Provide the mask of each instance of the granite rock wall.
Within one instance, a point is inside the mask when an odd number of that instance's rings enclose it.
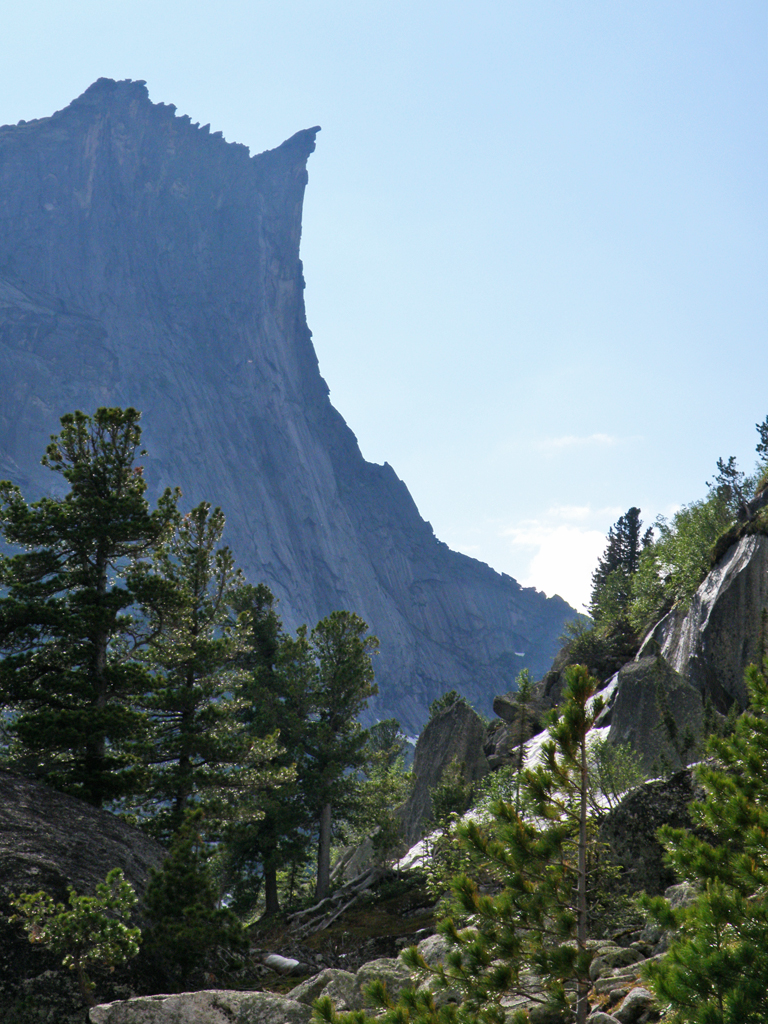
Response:
[[[330,403],[306,323],[299,247],[306,166],[318,129],[302,130],[275,149],[252,157],[246,149],[150,100],[144,82],[99,80],[69,106],[49,117],[0,129],[0,475],[16,481],[31,498],[56,490],[62,484],[38,463],[62,413],[104,405],[134,406],[142,411],[147,451],[144,469],[151,497],[167,486],[181,485],[186,507],[205,499],[225,509],[229,542],[251,582],[265,581],[279,597],[285,625],[312,624],[336,607],[361,614],[382,641],[376,668],[380,692],[370,717],[397,716],[408,731],[419,731],[431,700],[454,687],[485,711],[525,665],[537,677],[549,666],[564,620],[574,614],[560,597],[550,599],[441,544],[391,467],[365,462],[351,430]]]

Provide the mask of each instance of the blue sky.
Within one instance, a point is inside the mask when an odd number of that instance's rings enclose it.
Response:
[[[768,124],[768,6],[765,2],[526,0],[427,3],[422,0],[249,0],[130,2],[30,0],[4,13],[4,57],[0,67],[0,124],[47,115],[64,106],[98,77],[146,79],[151,96],[259,153],[304,127],[323,126],[310,165],[302,246],[308,319],[332,400],[355,432],[367,459],[392,464],[441,539],[523,582],[582,605],[607,528],[631,505],[641,506],[645,523],[703,495],[718,456],[736,455],[745,468],[754,463],[755,423],[768,415]]]

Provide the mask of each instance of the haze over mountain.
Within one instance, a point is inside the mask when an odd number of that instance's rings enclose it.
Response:
[[[47,118],[0,129],[0,376],[0,471],[33,498],[61,484],[38,460],[62,413],[104,405],[132,405],[143,411],[146,477],[152,498],[165,486],[182,486],[185,508],[203,499],[222,505],[228,519],[227,540],[251,582],[265,581],[280,599],[280,611],[287,627],[313,622],[335,608],[350,608],[365,618],[382,643],[376,667],[380,693],[370,712],[379,718],[394,715],[413,732],[425,721],[430,700],[454,687],[485,711],[525,665],[537,676],[549,666],[564,621],[574,613],[565,602],[527,588],[439,542],[392,468],[365,462],[352,432],[330,403],[306,324],[299,245],[307,159],[315,147],[316,127],[299,132],[276,149],[257,155],[176,115],[174,106],[151,103],[143,82],[99,80],[68,107]]]

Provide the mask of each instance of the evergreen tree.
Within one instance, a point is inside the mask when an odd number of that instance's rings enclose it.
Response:
[[[445,964],[430,968],[413,947],[404,954],[404,961],[421,976],[434,978],[438,988],[460,993],[460,1005],[438,1005],[431,990],[405,991],[395,1005],[380,985],[370,986],[369,995],[384,1012],[381,1024],[511,1024],[522,1024],[529,1018],[521,1011],[508,1018],[500,999],[511,994],[529,995],[523,974],[530,969],[544,981],[543,1003],[566,1019],[571,1013],[578,1024],[586,1021],[591,953],[588,943],[590,883],[587,735],[603,704],[595,694],[598,683],[582,666],[569,667],[562,709],[554,718],[541,764],[524,772],[525,814],[518,814],[511,803],[496,800],[487,826],[470,821],[459,827],[460,838],[486,872],[490,870],[501,890],[494,895],[484,894],[476,881],[462,874],[453,883],[457,914],[470,920],[469,927],[460,928],[453,917],[441,922],[439,929],[451,946]],[[362,1024],[367,1018],[363,1012],[346,1015],[335,1013],[328,999],[316,1002],[317,1018],[336,1024]],[[566,996],[566,985],[576,985],[576,1005],[571,1009]]]
[[[173,534],[156,552],[152,568],[153,576],[165,585],[171,597],[158,608],[147,610],[155,637],[146,655],[154,671],[154,684],[143,703],[151,724],[151,738],[144,757],[151,770],[143,802],[150,832],[166,843],[181,826],[186,812],[194,806],[204,807],[209,829],[237,802],[237,813],[244,817],[248,800],[270,777],[265,765],[276,753],[276,744],[265,736],[249,738],[240,725],[235,691],[240,680],[234,660],[244,644],[247,620],[234,614],[231,606],[244,582],[228,547],[220,545],[226,520],[221,510],[203,502],[177,521]]]
[[[752,665],[746,675],[752,707],[737,720],[734,734],[726,738],[712,737],[708,749],[718,762],[699,765],[696,772],[706,791],[704,799],[691,805],[691,816],[695,832],[664,827],[659,834],[668,852],[668,861],[681,879],[692,882],[698,892],[693,904],[673,910],[662,897],[646,901],[646,905],[663,925],[677,930],[666,956],[648,966],[648,974],[659,996],[670,1007],[666,1019],[680,1024],[761,1024],[768,1019],[768,846],[768,691],[766,661],[763,674]]]
[[[282,769],[283,784],[263,791],[259,796],[260,821],[239,821],[227,830],[227,864],[228,882],[237,905],[245,912],[251,908],[263,879],[266,915],[279,913],[278,873],[292,862],[304,859],[311,840],[313,814],[303,795],[309,776],[310,764],[305,748],[312,709],[311,701],[315,664],[305,627],[301,627],[294,638],[284,632],[269,588],[261,584],[242,588],[235,599],[235,607],[248,621],[243,651],[237,656],[242,672],[239,689],[242,705],[240,713],[247,733],[254,738],[276,733],[280,748],[273,764]]]
[[[630,579],[638,570],[641,551],[651,541],[652,529],[647,530],[641,539],[640,508],[632,507],[609,529],[606,548],[592,577],[592,592],[590,604],[590,613],[597,622],[600,618],[616,617],[624,612],[630,600]]]
[[[378,639],[369,635],[366,623],[355,614],[347,611],[335,611],[319,622],[312,631],[310,641],[316,664],[311,700],[314,719],[306,748],[311,762],[311,789],[304,795],[315,811],[318,828],[318,845],[316,897],[321,900],[327,894],[330,877],[330,852],[334,806],[338,816],[349,812],[354,801],[356,777],[354,773],[365,765],[366,734],[358,722],[359,713],[366,707],[368,698],[377,693],[371,657],[378,647]]]
[[[0,530],[8,544],[26,549],[21,553],[0,558],[0,584],[8,590],[0,605],[0,700],[11,721],[17,766],[97,806],[142,787],[142,775],[135,756],[135,746],[145,733],[146,717],[135,707],[139,696],[150,687],[149,672],[134,655],[149,638],[141,621],[131,614],[140,599],[150,600],[146,576],[136,572],[137,564],[151,554],[167,532],[174,515],[175,497],[166,490],[154,512],[148,507],[141,467],[136,464],[141,432],[137,410],[99,408],[92,417],[79,412],[62,417],[60,433],[52,438],[42,462],[65,479],[70,488],[64,498],[45,497],[28,505],[18,487],[7,481],[0,483]]]
[[[153,869],[142,906],[150,925],[144,933],[144,948],[164,970],[171,988],[184,991],[195,972],[204,966],[210,953],[217,948],[242,952],[248,945],[241,923],[230,909],[218,906],[218,894],[208,867],[208,851],[201,835],[205,827],[203,810],[199,808],[188,813],[181,827],[173,838],[169,852],[160,870]]]

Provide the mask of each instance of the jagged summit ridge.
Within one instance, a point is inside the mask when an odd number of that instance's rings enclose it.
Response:
[[[317,127],[298,132],[277,148],[255,155],[175,114],[175,107],[151,102],[144,83],[100,80],[54,116],[0,129],[0,377],[5,384],[0,416],[0,470],[37,495],[55,483],[38,462],[62,412],[108,404],[135,406],[143,411],[148,456],[144,471],[151,492],[180,483],[187,504],[206,499],[222,505],[228,517],[228,540],[250,579],[266,581],[281,599],[281,611],[288,627],[314,621],[334,608],[352,608],[367,620],[382,642],[376,671],[381,692],[373,714],[394,715],[416,732],[432,698],[453,687],[488,709],[494,694],[508,690],[517,671],[526,664],[537,675],[547,668],[569,607],[558,598],[550,599],[439,543],[391,466],[365,463],[351,430],[330,403],[306,323],[300,246],[302,203]]]

